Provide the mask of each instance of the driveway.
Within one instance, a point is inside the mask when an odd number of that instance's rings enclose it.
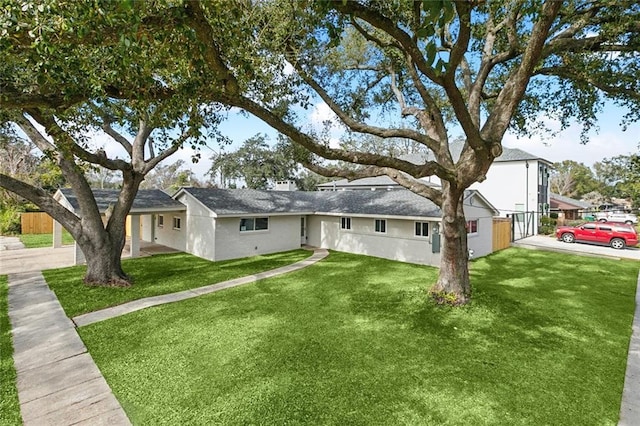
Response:
[[[566,243],[559,241],[554,237],[537,235],[513,242],[511,246],[536,249],[591,256],[606,257],[620,259],[640,260],[640,247],[628,248],[621,250],[617,250],[607,246],[602,246],[580,243]]]
[[[42,270],[70,266],[74,266],[74,246],[64,246],[56,249],[49,247],[44,248],[20,249],[12,249],[0,251],[0,275],[17,273],[41,271]]]

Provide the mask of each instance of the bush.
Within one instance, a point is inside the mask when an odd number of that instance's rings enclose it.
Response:
[[[0,235],[13,235],[20,234],[21,230],[21,219],[20,215],[23,209],[15,206],[8,206],[1,209],[0,214]]]
[[[541,225],[538,229],[538,234],[545,235],[550,235],[554,234],[555,230],[555,225],[551,225],[547,224],[548,225]]]
[[[558,213],[556,212],[551,212],[549,216],[550,216],[550,218],[554,219],[558,219]]]

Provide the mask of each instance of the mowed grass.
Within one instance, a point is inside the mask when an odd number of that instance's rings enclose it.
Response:
[[[53,247],[53,234],[23,234],[19,235],[20,241],[24,244],[25,248],[30,248]],[[70,245],[74,243],[74,240],[70,234],[65,230],[63,230],[62,235],[62,245]]]
[[[145,310],[78,329],[84,342],[134,424],[209,424],[232,425],[258,424],[391,425],[615,425],[618,419],[634,305],[638,263],[518,249],[508,249],[472,263],[473,303],[463,308],[437,307],[426,299],[424,290],[436,280],[437,269],[356,255],[332,252],[330,257],[304,270],[194,299]]]
[[[8,315],[8,281],[6,275],[0,275],[0,414],[0,425],[5,426],[22,424],[20,409],[16,385],[16,373],[13,361],[13,353],[12,338],[10,322]]]
[[[213,262],[184,253],[158,255],[149,257],[122,260],[123,270],[133,278],[133,285],[126,288],[98,287],[86,286],[82,281],[86,271],[86,266],[77,266],[43,271],[43,275],[61,303],[67,316],[71,317],[142,298],[181,291],[216,283],[265,271],[288,265],[304,259],[312,255],[311,251],[301,249],[285,252],[217,262]]]

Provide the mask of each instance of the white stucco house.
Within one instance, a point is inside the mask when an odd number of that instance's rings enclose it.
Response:
[[[306,245],[414,263],[438,266],[440,259],[440,234],[441,211],[434,203],[407,190],[383,191],[347,191],[325,192],[230,190],[207,188],[182,188],[168,201],[164,196],[152,197],[140,190],[140,200],[136,199],[131,215],[140,217],[136,222],[132,221],[132,247],[134,237],[171,247],[209,260],[216,261],[291,250]],[[478,191],[470,190],[465,194],[464,208],[468,223],[468,244],[477,258],[492,252],[493,216],[499,213]],[[117,191],[110,195],[96,191],[96,199],[106,209],[109,203],[102,199],[117,196]],[[61,193],[63,205],[74,207],[73,195]],[[145,199],[157,201],[153,206],[142,207]],[[135,237],[133,233],[137,225],[141,229]]]
[[[496,159],[489,169],[485,181],[473,184],[470,188],[480,191],[485,198],[499,211],[499,215],[503,217],[509,216],[514,218],[514,237],[518,240],[519,234],[530,235],[537,233],[541,215],[548,214],[550,206],[549,175],[552,163],[546,160],[521,150],[504,147],[502,155]],[[386,190],[402,188],[387,176],[367,178],[350,181],[344,179],[318,185],[318,190],[325,191],[354,190],[360,189],[375,190]],[[416,164],[423,164],[434,159],[431,155],[411,154],[400,157]],[[451,152],[454,159],[458,159],[463,147],[463,142],[459,141],[451,144]],[[439,177],[432,176],[423,179],[427,184],[440,185]]]

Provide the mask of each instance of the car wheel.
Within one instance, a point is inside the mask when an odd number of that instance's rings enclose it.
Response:
[[[608,219],[603,218],[598,220],[599,222],[603,222],[603,223],[608,221],[606,220]]]
[[[628,221],[625,221],[625,224],[631,225],[634,223],[630,220],[626,220]]]
[[[610,241],[610,246],[615,249],[624,249],[626,246],[626,244],[624,240],[620,238],[615,238]]]
[[[561,237],[563,242],[568,243],[572,243],[575,241],[575,237],[574,234],[570,233],[563,233]]]

